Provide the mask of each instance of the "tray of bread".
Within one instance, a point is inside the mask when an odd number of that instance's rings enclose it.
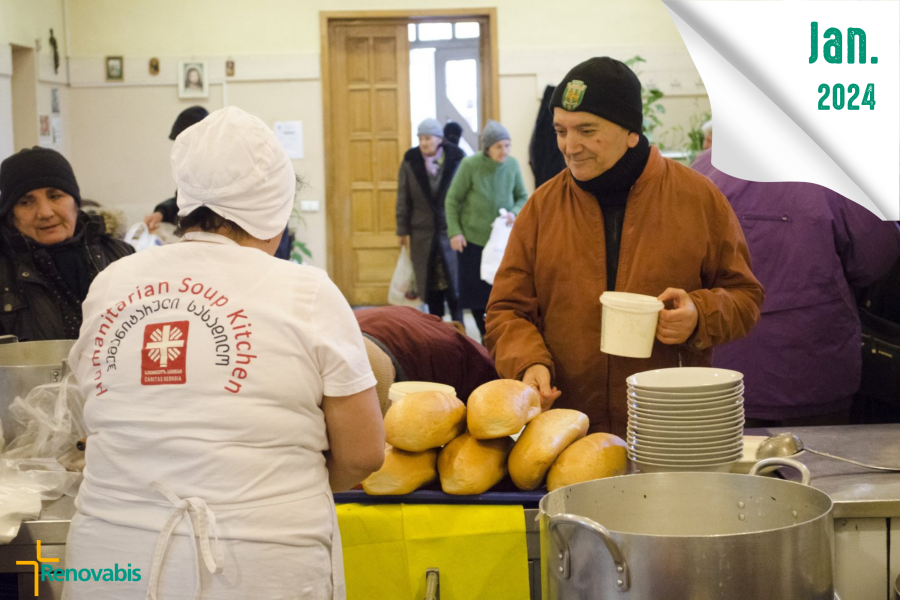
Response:
[[[628,466],[625,441],[606,432],[588,435],[589,421],[585,414],[572,409],[552,409],[542,412],[539,395],[533,388],[519,381],[502,379],[487,383],[474,390],[465,404],[453,394],[443,391],[424,391],[409,393],[394,401],[385,416],[386,453],[383,467],[361,483],[363,489],[334,494],[336,502],[447,503],[535,504],[545,493],[567,485],[626,473]]]

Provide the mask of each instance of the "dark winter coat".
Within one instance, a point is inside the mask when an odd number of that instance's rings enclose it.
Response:
[[[555,86],[547,86],[539,109],[529,149],[530,165],[534,175],[536,189],[555,176],[566,167],[565,158],[558,148],[555,130],[553,126],[553,114],[548,108]]]
[[[418,147],[411,148],[406,154],[399,172],[396,211],[397,236],[410,235],[410,253],[414,268],[419,296],[424,298],[428,290],[429,258],[434,247],[443,259],[450,293],[454,298],[458,297],[458,266],[456,253],[452,249],[448,238],[444,206],[446,194],[457,168],[466,154],[458,147],[450,144],[443,144],[443,161],[436,193],[433,192],[422,154]]]
[[[59,304],[58,295],[53,292],[52,284],[36,267],[34,253],[41,248],[12,228],[2,227],[0,239],[0,335],[14,334],[22,341],[65,339],[63,316],[63,309]],[[102,219],[89,217],[82,212],[79,216],[79,227],[85,228],[79,244],[79,250],[86,253],[91,270],[91,279],[111,263],[134,252],[131,246],[106,234]],[[81,313],[79,303],[77,314]]]

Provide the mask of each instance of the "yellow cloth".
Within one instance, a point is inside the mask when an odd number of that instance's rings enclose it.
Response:
[[[345,504],[336,506],[342,539],[348,600],[419,600],[425,596],[425,570],[432,567],[440,569],[441,600],[472,600],[478,598],[497,600],[529,600],[529,584],[524,512],[520,506],[378,505]]]

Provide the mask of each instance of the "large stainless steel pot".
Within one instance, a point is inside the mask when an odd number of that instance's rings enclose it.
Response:
[[[724,473],[663,473],[628,475],[578,484],[548,493],[540,502],[542,586],[544,600],[649,600],[665,598],[675,600],[833,600],[833,528],[832,501],[828,495],[808,486],[809,472],[802,464],[786,459],[769,459],[758,464],[755,469],[775,464],[794,467],[803,473],[803,484],[772,478]]]
[[[0,339],[0,421],[3,425],[3,431],[6,444],[12,439],[12,425],[8,409],[16,396],[26,396],[35,386],[61,381],[66,371],[66,359],[75,340],[57,340],[26,342],[17,342],[14,336],[9,336],[4,340]]]

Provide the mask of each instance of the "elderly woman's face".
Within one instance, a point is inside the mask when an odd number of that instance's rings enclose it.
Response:
[[[501,140],[491,145],[488,149],[488,156],[498,163],[504,163],[509,154],[511,144],[510,140]]]
[[[12,210],[13,224],[20,233],[43,245],[52,245],[62,242],[74,235],[78,214],[78,208],[74,198],[70,195],[54,188],[42,188],[33,190],[21,197]]]

